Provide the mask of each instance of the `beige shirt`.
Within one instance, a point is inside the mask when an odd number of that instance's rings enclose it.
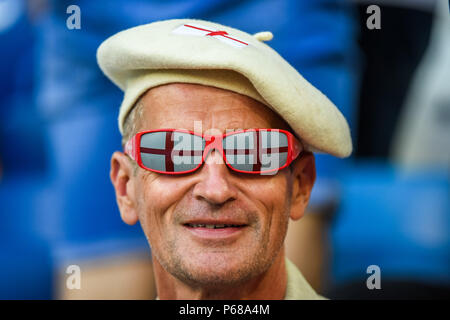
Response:
[[[286,292],[284,300],[325,300],[326,298],[317,294],[303,276],[300,271],[290,260],[286,258],[285,261],[287,272],[287,285]]]

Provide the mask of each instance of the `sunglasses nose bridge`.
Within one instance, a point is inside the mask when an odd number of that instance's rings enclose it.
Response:
[[[222,143],[223,139],[222,136],[205,136],[205,147],[203,153],[203,162],[205,162],[209,154],[212,150],[217,150],[221,155],[223,159],[223,148]]]

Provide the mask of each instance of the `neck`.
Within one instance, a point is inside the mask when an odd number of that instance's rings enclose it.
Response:
[[[224,299],[229,300],[279,300],[284,299],[287,282],[287,271],[286,273],[284,247],[277,256],[274,262],[266,272],[237,286],[229,287],[224,286],[219,288],[193,287],[181,281],[170,274],[162,267],[154,256],[153,260],[157,289],[157,293],[160,300],[205,300],[209,299],[220,300]]]

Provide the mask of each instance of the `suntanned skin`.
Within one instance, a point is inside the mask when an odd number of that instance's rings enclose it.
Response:
[[[289,218],[296,220],[303,216],[315,178],[314,156],[310,153],[306,153],[294,161],[290,166],[273,175],[255,175],[235,173],[226,167],[219,152],[212,151],[203,166],[194,173],[178,176],[158,174],[139,168],[136,173],[129,158],[121,152],[115,152],[112,157],[110,174],[123,221],[131,225],[139,221],[151,246],[158,294],[159,299],[284,299],[287,279],[285,265],[284,242]],[[228,129],[271,128],[288,129],[286,123],[266,106],[248,97],[226,90],[194,84],[170,84],[150,89],[143,97],[144,111],[139,123],[139,131],[167,128],[181,128],[194,131],[195,121],[201,121],[202,131],[211,134],[224,133]],[[184,224],[189,221],[206,219],[216,221],[236,221],[246,226],[231,237],[219,240],[199,238]]]

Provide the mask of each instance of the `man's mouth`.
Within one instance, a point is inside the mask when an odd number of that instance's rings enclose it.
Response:
[[[245,225],[231,224],[193,224],[189,223],[184,225],[188,226],[186,227],[195,228],[203,228],[214,229],[233,228],[237,228],[242,227]]]
[[[183,225],[196,239],[201,240],[209,241],[214,240],[219,240],[223,241],[225,239],[231,240],[237,237],[245,230],[248,225],[243,223],[235,222],[229,222],[225,223],[221,221],[217,222],[208,221],[208,222],[197,221],[194,221],[183,224]]]

